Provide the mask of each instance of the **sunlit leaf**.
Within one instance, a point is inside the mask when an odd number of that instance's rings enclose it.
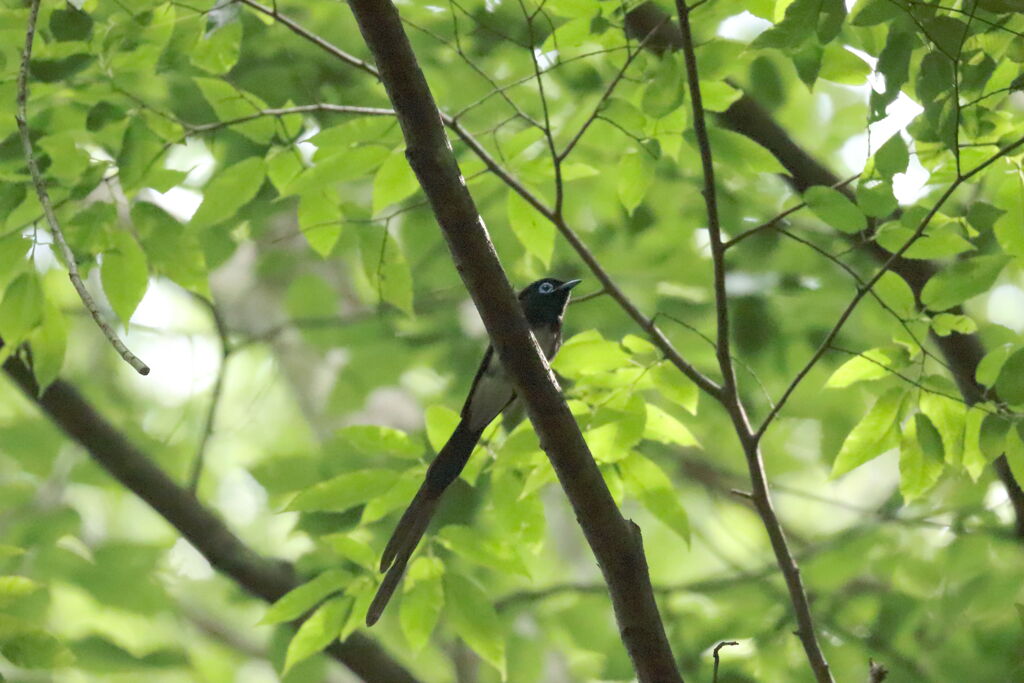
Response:
[[[285,674],[298,663],[319,652],[337,638],[354,602],[351,597],[337,597],[329,600],[322,605],[301,625],[289,644],[283,670]]]
[[[847,436],[833,465],[831,476],[835,478],[856,468],[899,444],[898,422],[906,398],[905,389],[898,387],[889,390],[880,396],[871,409]]]

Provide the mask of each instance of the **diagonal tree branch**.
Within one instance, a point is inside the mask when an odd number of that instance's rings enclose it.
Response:
[[[68,276],[84,305],[101,331],[120,356],[141,375],[148,375],[151,369],[127,347],[104,318],[95,300],[86,287],[78,271],[76,259],[65,238],[34,154],[27,118],[28,74],[41,0],[32,0],[29,7],[29,15],[21,61],[18,75],[16,120],[25,159],[40,203],[58,249],[68,268]]]
[[[41,396],[31,371],[20,359],[11,357],[4,364],[4,371],[47,416],[70,437],[81,445],[98,464],[131,491],[140,497],[173,526],[220,572],[229,577],[249,593],[268,602],[275,601],[299,584],[289,563],[263,557],[244,544],[218,517],[202,505],[191,493],[174,482],[99,413],[67,382],[57,379]],[[334,642],[327,650],[328,654],[367,681],[383,683],[416,683],[417,679],[391,657],[375,641],[360,634],[353,634],[344,642]]]
[[[368,47],[376,59],[381,78],[399,119],[407,145],[407,157],[431,204],[459,272],[481,316],[497,352],[525,403],[530,417],[606,579],[622,638],[641,682],[681,682],[655,602],[638,527],[620,514],[553,376],[531,333],[454,157],[435,102],[405,34],[397,11],[389,0],[350,0],[350,5]]]

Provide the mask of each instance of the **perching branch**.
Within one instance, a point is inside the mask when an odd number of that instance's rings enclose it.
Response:
[[[298,585],[293,568],[289,563],[261,556],[243,543],[218,517],[202,505],[190,492],[179,486],[109,423],[67,382],[57,379],[40,397],[37,385],[30,369],[19,358],[10,358],[4,364],[4,371],[46,415],[70,437],[81,445],[95,462],[144,501],[173,526],[220,572],[229,577],[249,594],[272,603]],[[375,641],[360,634],[353,634],[344,642],[334,642],[326,652],[365,680],[383,683],[416,683],[417,679],[383,650]]]
[[[397,114],[406,142],[406,155],[432,207],[459,272],[479,312],[498,355],[512,379],[596,557],[608,585],[621,636],[639,678],[643,682],[681,681],[655,602],[638,527],[620,514],[553,376],[530,331],[514,293],[501,266],[478,211],[461,176],[435,102],[405,34],[397,11],[389,0],[350,0],[350,5],[365,40],[378,65],[380,76]]]
[[[101,331],[120,356],[141,375],[148,375],[151,369],[128,349],[104,318],[97,304],[85,285],[78,271],[76,259],[65,238],[34,154],[27,118],[28,75],[39,9],[41,0],[31,0],[29,8],[29,15],[23,51],[18,75],[16,120],[24,154],[34,187],[51,232],[63,259],[67,265],[69,278],[84,305]]]

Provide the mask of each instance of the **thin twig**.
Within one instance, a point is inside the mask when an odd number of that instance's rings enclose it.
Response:
[[[718,677],[720,660],[719,651],[726,646],[735,646],[739,645],[738,641],[722,641],[716,645],[713,651],[714,666],[713,671],[713,683],[718,683]]]
[[[738,390],[730,352],[728,303],[725,282],[725,252],[718,215],[712,153],[706,129],[695,49],[686,0],[675,0],[691,101],[694,131],[701,157],[704,182],[703,192],[708,218],[708,229],[712,255],[717,323],[716,353],[723,378],[722,390],[717,398],[728,413],[743,449],[751,481],[751,499],[764,525],[786,585],[798,627],[797,631],[811,668],[818,683],[833,683],[828,663],[818,641],[808,598],[799,569],[774,508],[758,440],[754,434]],[[777,412],[777,405],[770,410]]]
[[[86,288],[78,270],[76,259],[63,234],[43,178],[35,159],[27,121],[28,75],[39,9],[41,0],[31,0],[28,22],[18,79],[18,86],[16,119],[24,154],[36,192],[54,239],[67,266],[69,278],[84,305],[101,331],[121,357],[141,375],[148,375],[151,369],[126,347],[112,327],[107,323],[93,297]]]
[[[723,377],[722,395],[735,393],[735,378],[729,346],[729,317],[725,278],[725,249],[722,239],[720,222],[718,211],[713,159],[709,137],[707,132],[694,45],[689,20],[689,10],[685,0],[675,0],[683,41],[683,50],[693,116],[693,127],[700,154],[704,186],[702,192],[706,208],[713,265],[713,273],[717,321],[716,354]]]
[[[723,247],[724,250],[731,248],[751,236],[764,230],[775,226],[781,221],[790,215],[806,207],[807,202],[801,202],[796,205],[783,211],[772,218],[755,227],[745,231],[733,238],[724,242]],[[844,187],[859,178],[861,174],[857,173],[837,183],[830,186],[834,189],[838,189]]]
[[[200,439],[193,461],[188,487],[191,494],[196,495],[201,477],[208,443],[212,435],[221,398],[229,359],[234,349],[230,344],[228,332],[224,320],[214,302],[198,297],[209,307],[221,347],[220,362],[214,384],[210,395],[209,404]]]

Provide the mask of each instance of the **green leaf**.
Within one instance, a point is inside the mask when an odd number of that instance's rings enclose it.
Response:
[[[267,167],[267,177],[280,196],[287,196],[286,189],[305,168],[301,155],[295,147],[272,147],[268,152],[265,158]]]
[[[886,377],[891,374],[897,354],[893,349],[874,348],[867,351],[850,359],[834,371],[825,384],[825,388],[844,388],[861,381],[869,381]]]
[[[0,336],[8,347],[14,347],[26,338],[29,332],[42,322],[44,307],[44,295],[36,272],[32,270],[21,274],[8,286],[0,303]]]
[[[786,7],[785,14],[782,20],[773,27],[757,36],[751,44],[751,48],[777,48],[789,51],[796,49],[817,32],[818,22],[818,14],[822,4],[820,0],[795,0]]]
[[[868,76],[872,71],[871,66],[860,57],[838,44],[833,44],[826,47],[823,53],[819,74],[819,78],[836,83],[856,86],[865,84]]]
[[[406,158],[403,147],[392,152],[379,167],[374,178],[373,189],[373,212],[375,216],[385,208],[401,201],[414,194],[419,188],[419,184]]]
[[[369,572],[377,572],[378,562],[378,555],[368,544],[348,534],[337,533],[323,536],[321,540],[328,544],[332,549],[343,557]]]
[[[288,645],[283,672],[285,675],[298,663],[321,651],[337,638],[349,615],[354,603],[354,598],[347,596],[330,599],[318,608],[300,627]]]
[[[329,569],[317,577],[291,590],[275,602],[267,611],[259,623],[264,624],[274,624],[293,621],[309,611],[327,597],[342,590],[353,578],[350,573],[339,569]]]
[[[644,507],[681,537],[685,542],[690,543],[690,527],[687,514],[680,501],[680,497],[668,476],[656,463],[634,452],[627,458],[619,462],[617,467],[629,495],[635,496]]]
[[[683,103],[684,95],[684,85],[682,77],[683,69],[679,59],[670,53],[666,53],[661,59],[653,78],[647,79],[647,86],[644,91],[641,106],[645,114],[655,119],[659,119],[667,115],[676,109]]]
[[[645,404],[640,395],[636,394],[631,397],[621,406],[608,405],[597,410],[584,434],[587,443],[595,460],[599,463],[605,464],[615,462],[629,455],[630,450],[640,441],[644,434],[647,414]]]
[[[959,398],[956,386],[950,381],[940,377],[935,376],[926,378],[924,384],[933,391],[923,391],[919,399],[920,411],[925,414],[941,435],[946,460],[952,464],[960,464],[962,457],[964,426],[967,407]]]
[[[975,373],[975,378],[977,382],[988,387],[994,387],[1002,368],[1006,361],[1019,347],[1008,343],[993,348],[982,358],[977,367]]]
[[[552,364],[555,371],[569,378],[577,378],[606,372],[628,366],[631,362],[630,356],[616,343],[604,339],[597,330],[588,330],[572,337],[563,344]]]
[[[93,25],[93,21],[89,14],[69,4],[66,8],[54,9],[50,15],[49,25],[50,30],[58,41],[81,41],[87,39],[91,33]]]
[[[699,447],[699,443],[690,430],[673,416],[651,403],[646,403],[646,417],[643,438],[667,444],[673,444],[688,447]]]
[[[1003,455],[1007,434],[1012,426],[1008,420],[996,414],[987,414],[982,421],[979,439],[979,446],[981,451],[985,456],[987,460],[991,461]]]
[[[342,210],[337,196],[334,191],[326,188],[318,188],[300,196],[298,210],[298,220],[300,229],[307,241],[316,253],[325,258],[329,256],[342,233]]]
[[[266,103],[252,93],[241,90],[220,79],[198,77],[193,80],[201,91],[203,96],[213,109],[218,119],[223,122],[250,117],[266,109]],[[261,117],[234,125],[230,129],[260,144],[267,144],[275,135],[275,120],[271,117]]]
[[[847,436],[834,463],[831,477],[836,478],[860,466],[899,444],[899,420],[906,396],[902,388],[898,387],[890,390],[880,396],[872,408]]]
[[[392,470],[374,469],[366,469],[340,475],[328,480],[314,485],[299,493],[285,509],[293,511],[343,511],[366,502],[390,489],[398,479],[398,474]]]
[[[391,304],[400,310],[411,315],[413,311],[413,294],[411,270],[400,244],[386,229],[380,230],[360,230],[361,250],[364,270],[370,283],[382,302]]]
[[[909,152],[906,144],[901,135],[897,133],[891,137],[879,148],[874,157],[876,170],[887,179],[891,179],[894,174],[905,172],[909,163]]]
[[[950,257],[975,249],[974,245],[963,237],[957,224],[951,221],[937,226],[930,225],[926,229],[902,255],[907,258],[920,259],[933,259]],[[892,221],[882,226],[876,233],[876,241],[887,250],[894,252],[898,251],[915,235],[915,230]]]
[[[910,502],[920,497],[934,486],[943,472],[940,436],[927,418],[919,413],[907,425],[900,435],[900,458],[899,462],[900,480],[900,492],[906,502]],[[933,449],[937,443],[940,450],[937,457],[925,449],[922,442],[928,442],[928,449]],[[923,432],[929,435],[922,438]]]
[[[243,33],[242,23],[239,17],[215,28],[200,38],[190,52],[189,57],[193,65],[213,74],[224,74],[233,68],[238,61]]]
[[[31,246],[31,242],[23,237],[19,232],[15,231],[7,235],[0,237],[0,293],[4,290],[9,282],[13,281],[15,277],[27,269],[29,262],[26,257]]]
[[[994,407],[994,403],[972,405],[967,411],[965,418],[963,454],[963,466],[973,481],[977,481],[983,471],[988,460],[981,446],[981,432],[984,421]]]
[[[623,155],[618,163],[617,176],[618,180],[617,185],[618,197],[628,214],[632,215],[634,211],[644,199],[654,179],[654,161],[644,152],[634,150]]]
[[[904,279],[888,270],[874,285],[873,292],[893,311],[902,318],[910,318],[916,314],[916,302],[912,291]]]
[[[54,304],[48,300],[44,305],[42,324],[30,333],[29,340],[32,351],[32,369],[41,394],[58,376],[63,366],[67,340],[67,325],[63,312]]]
[[[994,387],[1000,399],[1012,405],[1024,404],[1024,349],[1019,349],[1006,359],[1001,368]]]
[[[936,335],[941,336],[948,336],[955,332],[959,334],[972,334],[978,330],[977,325],[974,320],[967,316],[958,314],[941,313],[933,317],[931,324],[932,328]]]
[[[820,185],[809,187],[804,193],[804,199],[813,213],[831,226],[845,233],[856,233],[864,230],[867,226],[865,216],[857,206],[836,189]]]
[[[529,578],[529,573],[521,559],[507,543],[493,537],[482,535],[479,530],[475,530],[463,525],[447,525],[437,533],[437,538],[445,547],[468,560],[479,565],[500,571],[515,572]]]
[[[265,163],[261,157],[249,157],[219,172],[204,189],[202,203],[192,218],[190,224],[194,228],[207,228],[233,217],[244,206],[256,196],[265,179]]]
[[[699,390],[697,386],[675,366],[667,361],[663,361],[650,370],[649,373],[656,387],[664,397],[681,406],[693,415],[697,413]]]
[[[74,664],[74,656],[60,641],[50,634],[40,630],[36,630],[15,635],[0,643],[0,653],[10,661],[15,666],[26,669],[50,669],[66,667]]]
[[[132,220],[145,251],[150,267],[155,274],[166,276],[182,287],[209,299],[210,295],[206,258],[195,232],[184,226],[160,208],[147,202],[136,202],[131,209]]]
[[[922,290],[921,301],[931,311],[943,311],[958,305],[990,289],[1003,269],[1010,260],[1009,256],[993,255],[991,256],[978,256],[968,259],[961,260],[941,270],[929,279]]]
[[[744,135],[723,128],[713,127],[708,132],[714,160],[717,165],[738,169],[752,174],[765,173],[786,173],[785,169],[774,155],[765,148]],[[683,137],[693,150],[700,153],[692,127],[684,132]]]
[[[516,192],[509,191],[507,201],[507,211],[509,224],[513,232],[526,251],[539,259],[545,268],[550,267],[555,243],[555,229],[553,224],[545,218],[541,214]]]
[[[135,672],[141,669],[175,669],[187,667],[190,663],[184,650],[172,648],[162,648],[148,651],[145,655],[138,656],[101,636],[93,635],[74,641],[71,645],[76,667],[92,673],[103,674],[119,674]]]
[[[418,653],[427,644],[445,605],[444,589],[442,583],[443,567],[439,561],[433,558],[419,557],[412,564],[405,579],[406,589],[402,596],[399,615],[402,632],[413,653]]]
[[[27,577],[14,575],[8,575],[6,576],[0,576],[0,606],[6,606],[18,601],[22,598],[33,593],[42,588],[40,584]]]
[[[858,205],[865,214],[872,217],[881,218],[888,216],[897,209],[898,203],[893,193],[893,188],[890,181],[883,181],[870,184],[864,183],[857,187],[856,196]]]
[[[1024,435],[1020,434],[1021,428],[1019,424],[1007,430],[1004,445],[1004,450],[1003,454],[1006,458],[1012,474],[1017,481],[1024,481]]]
[[[101,270],[101,277],[104,291],[113,309],[123,323],[127,324],[148,288],[149,271],[145,253],[130,233],[123,231],[116,231],[111,237],[112,247],[104,252]]]
[[[506,652],[504,630],[495,611],[493,598],[485,593],[476,583],[456,573],[445,573],[443,582],[446,611],[450,623],[455,632],[484,660],[496,668],[504,679],[506,675]]]
[[[422,452],[422,448],[404,432],[393,428],[373,425],[358,425],[342,428],[336,433],[343,438],[362,453],[375,456],[385,454],[405,458],[417,458]]]
[[[453,433],[460,420],[459,414],[446,406],[434,404],[427,407],[425,414],[425,427],[429,444],[435,452],[440,451]]]
[[[417,492],[423,480],[424,473],[422,468],[417,467],[402,474],[400,479],[386,492],[377,496],[368,502],[364,508],[360,520],[361,524],[367,524],[377,521],[396,509],[404,509]]]

